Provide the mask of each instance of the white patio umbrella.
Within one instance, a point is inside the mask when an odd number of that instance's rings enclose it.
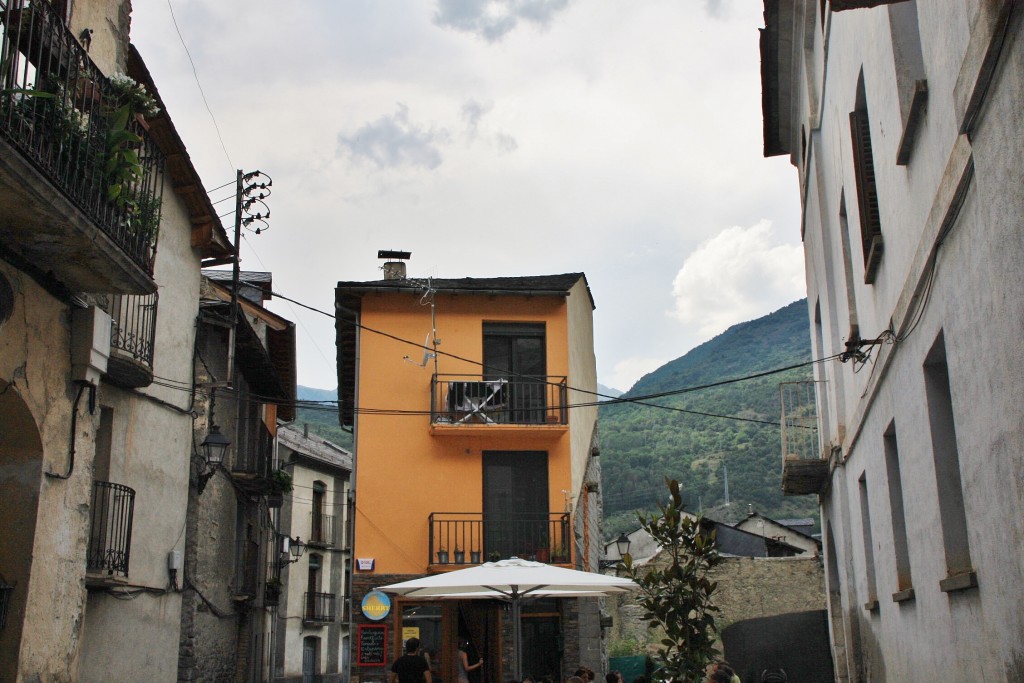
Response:
[[[639,588],[631,579],[579,571],[513,557],[506,560],[486,563],[460,570],[438,574],[380,587],[383,591],[403,596],[448,599],[502,599],[510,601],[512,616],[514,663],[514,676],[519,681],[522,677],[521,624],[521,599],[526,598],[553,597],[598,597],[635,590]]]

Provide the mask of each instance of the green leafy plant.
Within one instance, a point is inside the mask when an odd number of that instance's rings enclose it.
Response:
[[[291,474],[284,470],[278,469],[273,472],[270,479],[271,488],[273,493],[287,493],[292,491],[293,485],[293,479]]]
[[[712,603],[718,585],[709,579],[709,571],[721,561],[715,546],[714,532],[708,533],[701,528],[701,517],[686,515],[678,481],[665,478],[671,497],[668,503],[658,505],[659,512],[648,516],[638,515],[640,525],[661,548],[665,562],[656,562],[653,567],[634,565],[629,554],[623,557],[625,573],[641,587],[638,602],[651,626],[663,628],[664,633],[657,655],[659,667],[654,673],[655,679],[673,683],[699,683],[704,680],[704,668],[718,652],[714,646],[716,635],[715,613],[720,610]]]

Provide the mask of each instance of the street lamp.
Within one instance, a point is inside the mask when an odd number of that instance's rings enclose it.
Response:
[[[210,478],[214,475],[217,469],[222,466],[227,450],[231,444],[230,440],[220,432],[219,426],[211,425],[209,433],[200,445],[205,461],[205,471],[199,474],[197,490],[201,494]]]
[[[621,558],[628,554],[631,542],[627,535],[623,532],[615,541],[616,548],[620,558]]]
[[[281,536],[281,554],[286,556],[278,562],[281,567],[298,561],[308,545],[302,542],[300,536],[293,539],[287,536]],[[293,559],[287,559],[289,553]]]

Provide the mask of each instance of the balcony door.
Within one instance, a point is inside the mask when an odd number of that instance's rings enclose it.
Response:
[[[499,421],[515,423],[536,423],[544,421],[546,378],[546,353],[545,326],[541,323],[483,323],[483,358],[485,379],[505,379],[509,382],[504,403],[508,412],[508,419]]]
[[[489,558],[496,553],[502,558],[514,556],[530,558],[549,546],[548,471],[548,456],[546,452],[523,451],[512,452],[484,451],[483,456],[483,504],[485,557]]]

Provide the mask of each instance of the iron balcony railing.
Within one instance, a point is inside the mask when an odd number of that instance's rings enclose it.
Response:
[[[87,566],[89,572],[102,572],[112,575],[128,576],[131,544],[135,490],[119,484],[95,480],[93,487]]]
[[[521,558],[556,564],[571,564],[572,537],[569,513],[525,513],[498,515],[470,512],[436,512],[429,515],[429,564],[473,564],[516,556]]]
[[[306,622],[317,623],[333,623],[336,619],[336,595],[331,593],[308,592],[304,594],[304,606],[303,619]]]
[[[59,12],[46,0],[0,0],[0,136],[16,148],[30,163],[120,247],[130,259],[151,276],[160,216],[164,157],[147,132],[144,122],[130,111],[123,80],[111,81],[100,71],[70,31]]]
[[[235,452],[235,457],[232,467],[233,474],[249,474],[266,479],[271,475],[274,439],[262,420],[245,420],[239,424],[239,445]]]
[[[140,363],[152,367],[158,296],[156,292],[148,295],[114,295],[111,310],[112,326],[111,343],[112,348],[127,354]]]
[[[335,516],[323,514],[315,511],[311,513],[311,525],[308,543],[310,545],[324,547],[332,547],[336,545],[335,526]]]
[[[495,424],[516,425],[548,424],[565,425],[568,419],[567,400],[568,394],[566,376],[511,377],[495,377],[474,375],[438,374],[432,378],[431,424],[464,425]]]

